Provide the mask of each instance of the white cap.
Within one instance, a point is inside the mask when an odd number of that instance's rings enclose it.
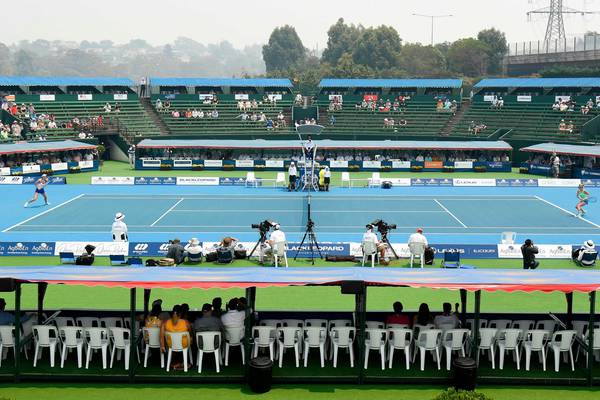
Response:
[[[273,227],[275,229],[273,230],[278,230],[280,229],[280,225],[277,223],[275,223]]]
[[[119,221],[124,219],[125,217],[125,215],[123,213],[119,212],[117,213],[116,213],[115,217],[115,221]]]
[[[42,174],[41,177],[47,177],[47,174]]]
[[[197,238],[193,238],[188,242],[192,245],[199,245],[200,243],[198,239]]]
[[[586,247],[591,249],[595,248],[595,245],[593,241],[591,240],[589,240],[584,243],[584,244]]]

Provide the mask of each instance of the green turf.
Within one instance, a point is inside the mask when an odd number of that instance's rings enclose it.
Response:
[[[358,399],[381,400],[431,400],[446,387],[440,387],[367,385],[359,387],[352,385],[296,385],[274,386],[270,392],[259,396],[252,393],[249,388],[236,385],[196,385],[182,384],[166,386],[146,384],[133,386],[100,384],[79,384],[41,384],[7,385],[0,386],[0,399],[23,400],[27,399],[62,400],[160,400],[168,398],[178,400],[197,399],[220,400],[234,400],[248,398],[259,398],[263,400],[279,399],[292,400],[316,399],[331,400],[351,400]],[[564,387],[505,387],[489,386],[477,390],[496,400],[597,400],[600,396],[600,389]]]
[[[246,176],[247,171],[189,171],[183,170],[171,171],[149,170],[132,170],[128,163],[113,161],[105,161],[100,171],[75,174],[65,174],[68,184],[90,184],[92,176],[156,176],[160,177],[195,176],[243,177]],[[526,178],[539,178],[541,176],[520,174],[517,167],[511,173],[487,173],[465,172],[448,173],[440,172],[383,172],[381,177],[405,178],[409,177],[418,178],[481,178],[485,177],[504,178],[517,178],[521,179]],[[256,176],[260,178],[275,178],[277,171],[257,171]],[[370,172],[352,172],[352,178],[369,178],[373,174]],[[332,185],[339,185],[341,178],[341,172],[332,172]]]

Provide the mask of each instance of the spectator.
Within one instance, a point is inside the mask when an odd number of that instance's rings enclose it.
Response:
[[[454,329],[459,328],[460,322],[456,314],[452,313],[452,305],[446,301],[443,305],[443,314],[439,315],[434,318],[434,324],[437,329]]]
[[[161,314],[162,314],[162,300],[157,300],[152,303],[152,307],[150,312],[144,322],[144,326],[147,328],[157,327],[160,328],[162,324]]]
[[[591,240],[586,240],[580,248],[573,251],[572,255],[572,259],[582,266],[586,267],[590,267],[595,265],[596,258],[599,253],[596,251],[594,242]],[[587,260],[583,260],[584,254],[592,254],[594,255],[593,259]]]
[[[196,332],[215,331],[224,333],[224,327],[221,319],[213,315],[212,311],[212,304],[205,303],[202,307],[202,317],[197,319],[194,323],[194,331]]]
[[[4,298],[0,298],[0,325],[10,325],[14,324],[14,315],[5,311],[5,309],[6,303]]]
[[[21,139],[22,126],[14,120],[11,126],[11,131],[13,138],[17,139]]]
[[[135,162],[136,146],[134,145],[130,145],[128,149],[128,156],[131,167],[133,167],[135,166]]]
[[[161,333],[160,337],[161,343],[161,351],[165,354],[167,347],[171,347],[171,339],[164,334],[169,333],[188,332],[192,334],[191,328],[189,322],[181,318],[182,309],[180,305],[174,305],[172,312],[171,317],[161,325]],[[173,360],[172,369],[177,371],[183,369],[183,365],[179,360],[182,356],[180,352],[173,353]],[[190,344],[187,338],[184,337],[182,341],[183,347],[187,348]]]
[[[212,315],[220,318],[222,314],[222,298],[220,297],[214,297],[212,301]]]
[[[420,325],[424,326],[433,323],[433,318],[431,314],[427,303],[421,303],[419,307],[418,313],[413,317],[413,326],[416,325]]]
[[[527,239],[521,247],[521,251],[523,258],[523,269],[535,269],[539,266],[539,262],[535,260],[535,255],[539,253],[538,247],[534,245],[531,239]]]
[[[215,109],[214,108],[211,114],[211,118],[218,118],[219,116],[219,114],[217,110]]]
[[[167,252],[166,257],[167,258],[173,259],[176,265],[181,264],[184,260],[187,254],[184,248],[181,244],[180,239],[176,238],[172,240]]]
[[[112,110],[112,106],[107,102],[104,106],[104,112],[106,113],[110,113]]]
[[[243,327],[246,315],[245,316],[245,311],[240,310],[238,299],[234,298],[229,301],[228,306],[228,311],[222,315],[221,319],[222,323],[225,328],[232,327]]]
[[[197,259],[202,257],[203,249],[198,239],[196,238],[192,238],[184,248],[184,249],[188,256],[194,256],[193,258]]]
[[[160,98],[159,97],[156,101],[156,106],[155,106],[157,110],[161,111],[163,107],[163,106],[162,102]]]
[[[261,265],[264,262],[264,255],[268,255],[273,253],[273,246],[277,243],[286,242],[286,238],[285,234],[281,229],[280,224],[274,223],[273,227],[273,231],[271,233],[269,238],[266,242],[267,245],[265,251],[260,251],[259,256]]]
[[[232,260],[234,257],[234,252],[235,246],[239,241],[238,239],[231,237],[227,237],[223,238],[219,245],[219,248],[221,251],[226,250],[230,251]]]
[[[409,319],[407,315],[403,313],[403,306],[401,302],[398,301],[393,303],[394,313],[388,316],[385,321],[386,325],[393,324],[402,324],[409,325]]]
[[[329,191],[329,188],[331,180],[331,172],[328,166],[326,166],[324,170],[324,189],[325,191]]]
[[[379,241],[378,237],[373,231],[374,227],[370,224],[366,226],[367,230],[363,235],[362,242],[373,242],[376,246],[379,253],[380,259],[380,264],[386,265],[389,263],[385,259],[385,254],[387,247],[386,243]]]
[[[427,238],[423,235],[423,228],[417,228],[416,232],[410,235],[408,240],[408,244],[415,243],[422,243],[425,247],[426,249],[428,246],[428,242]]]

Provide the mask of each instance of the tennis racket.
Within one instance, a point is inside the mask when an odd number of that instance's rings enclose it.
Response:
[[[598,201],[597,197],[593,196],[589,196],[591,197],[588,197],[587,202],[590,203],[596,203]]]

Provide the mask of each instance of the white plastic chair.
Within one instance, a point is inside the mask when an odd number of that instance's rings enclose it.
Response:
[[[574,359],[573,355],[572,346],[576,336],[577,332],[573,330],[563,330],[552,333],[552,339],[547,346],[553,350],[555,365],[555,372],[559,372],[560,358],[561,353],[568,353],[572,369],[574,372]]]
[[[95,327],[93,328],[85,328],[85,337],[87,341],[86,364],[86,369],[90,368],[89,367],[89,362],[91,361],[94,350],[101,350],[103,369],[107,369],[107,362],[108,350],[110,343],[108,335],[108,329],[104,328],[99,328]]]
[[[552,320],[541,320],[536,322],[535,329],[538,330],[544,330],[548,331],[551,336],[557,328],[558,327],[558,323],[556,321]]]
[[[411,348],[413,337],[413,331],[409,329],[403,328],[392,328],[388,330],[388,348],[389,368],[392,368],[393,362],[393,358],[395,350],[399,350],[404,351],[405,354],[406,370],[409,370],[410,366],[411,354],[410,350]]]
[[[281,326],[281,320],[271,319],[261,319],[259,322],[259,326],[266,326],[274,328],[277,328]]]
[[[534,330],[535,322],[536,321],[530,320],[514,320],[511,324],[510,328],[515,329],[520,329],[522,333],[521,338],[521,340],[524,340],[526,334],[530,331]]]
[[[160,327],[145,327],[142,328],[145,345],[144,348],[144,368],[146,368],[149,355],[150,355],[150,349],[158,349],[160,360],[161,365],[161,369],[164,368],[164,355],[161,350],[160,335]]]
[[[348,349],[350,358],[350,365],[352,369],[354,366],[354,354],[353,345],[356,334],[356,330],[354,327],[337,325],[332,327],[330,331],[330,337],[333,353],[333,364],[334,368],[337,368],[337,364],[338,354],[340,348],[344,348]]]
[[[255,173],[251,171],[248,171],[246,177],[245,186],[247,187],[249,184],[255,187],[257,186],[257,181],[255,175]]]
[[[65,327],[66,326],[77,326],[77,325],[74,318],[72,317],[55,317],[53,320],[57,328]]]
[[[524,336],[525,340],[522,342],[522,346],[525,353],[526,371],[530,371],[531,352],[538,352],[543,367],[543,371],[546,371],[546,345],[549,335],[547,331],[543,330],[529,330]]]
[[[225,351],[224,355],[225,357],[225,366],[228,366],[229,357],[229,353],[230,347],[239,347],[241,351],[242,365],[245,365],[245,352],[242,340],[244,336],[244,327],[226,327],[225,332]]]
[[[271,361],[275,360],[274,359],[274,349],[276,326],[264,325],[266,326],[257,326],[253,327],[253,336],[254,340],[253,351],[253,357],[257,357],[260,348],[268,348]]]
[[[307,327],[320,327],[327,328],[328,326],[329,321],[325,319],[305,319],[304,322],[304,326]]]
[[[198,373],[201,373],[202,369],[202,364],[204,353],[214,353],[216,369],[216,373],[220,373],[220,365],[221,359],[220,355],[221,339],[221,333],[216,331],[206,331],[204,332],[196,332],[196,339],[198,350],[197,360],[198,368]]]
[[[345,171],[347,172],[342,172],[341,177],[341,184],[342,188],[346,183],[348,188],[350,187],[350,176],[349,172]]]
[[[123,318],[119,317],[102,317],[104,318],[100,318],[100,327],[103,327],[108,329],[116,327],[120,327],[123,328],[124,326],[123,322]]]
[[[498,330],[498,332],[505,329],[509,329],[511,327],[512,321],[513,320],[503,319],[496,319],[492,320],[489,320],[488,323],[487,327],[490,328],[494,328]]]
[[[169,372],[173,352],[181,352],[183,356],[184,364],[184,372],[187,372],[188,368],[188,355],[189,349],[191,342],[191,338],[189,332],[165,332],[165,336],[170,339],[171,344],[168,349],[166,371]],[[183,344],[183,338],[186,337],[187,339],[188,346],[184,347]]]
[[[288,268],[288,262],[286,249],[287,245],[288,244],[284,241],[280,241],[282,242],[277,242],[273,243],[272,250],[274,261],[275,268],[279,267],[279,262],[280,258],[283,258],[285,267]]]
[[[78,368],[82,368],[82,358],[84,342],[83,334],[84,332],[84,328],[78,327],[63,327],[59,329],[59,334],[61,338],[62,345],[61,368],[64,368],[64,363],[67,357],[68,350],[75,348],[77,353]]]
[[[595,327],[594,332],[593,349],[592,349],[595,356],[596,356],[596,360],[598,360],[598,356],[596,353],[600,352],[600,329],[596,328]],[[587,344],[588,342],[589,334],[589,330],[585,335],[584,340]],[[588,364],[589,358],[589,353],[585,351],[586,355],[586,365]]]
[[[302,330],[298,327],[282,327],[277,329],[277,338],[279,353],[279,367],[282,368],[283,358],[285,350],[289,348],[293,348],[294,350],[296,367],[299,367],[299,347],[301,339],[301,334]]]
[[[446,354],[446,366],[448,371],[450,370],[452,354],[453,351],[460,351],[461,357],[465,357],[465,346],[469,337],[470,330],[465,329],[452,329],[444,331],[442,341],[442,346],[444,347]]]
[[[78,317],[77,316],[76,321],[77,326],[85,328],[97,327],[101,327],[100,323],[100,319],[96,317]]]
[[[2,360],[4,353],[4,349],[12,348],[15,360],[17,356],[16,351],[14,331],[14,326],[4,325],[0,327],[0,368],[1,366]],[[28,359],[26,348],[22,348],[26,356]]]
[[[494,352],[496,338],[498,330],[494,328],[479,328],[479,341],[477,344],[477,352],[488,351],[488,357],[491,361],[492,369],[495,369],[495,350]]]
[[[304,328],[304,335],[303,339],[304,349],[304,367],[307,367],[308,359],[309,352],[310,348],[319,348],[320,353],[321,365],[322,369],[324,367],[325,349],[325,344],[327,336],[327,332],[326,327],[322,327],[317,325],[309,326]]]
[[[434,358],[437,363],[438,370],[440,370],[440,355],[439,351],[441,343],[442,331],[438,329],[421,329],[418,334],[417,340],[415,342],[416,347],[418,347],[419,351],[420,358],[421,364],[421,371],[424,371],[426,351],[430,351]],[[417,352],[415,351],[413,358],[413,363],[416,358]]]
[[[373,172],[371,177],[369,180],[369,187],[376,187],[381,185],[381,180],[380,173],[378,172]]]
[[[513,351],[514,355],[514,360],[516,361],[517,369],[518,371],[520,368],[520,339],[522,334],[520,329],[512,329],[502,329],[498,331],[498,338],[496,342],[498,348],[499,358],[499,367],[502,371],[504,364],[504,359],[506,351]]]
[[[279,186],[277,185],[281,184],[281,186],[286,186],[286,182],[285,175],[283,172],[278,172],[276,176],[275,185],[275,186]]]
[[[425,245],[424,243],[420,243],[414,242],[416,243],[409,243],[408,245],[410,253],[410,264],[411,268],[413,267],[415,258],[418,258],[420,261],[420,267],[424,269],[424,259]]]
[[[515,244],[516,234],[515,232],[502,232],[501,237],[501,244]]]
[[[296,319],[282,319],[281,322],[281,327],[296,327],[303,328],[304,326],[304,320]]]
[[[474,327],[474,319],[467,319],[466,322],[466,328],[472,331],[473,331]],[[479,319],[479,329],[486,328],[487,328],[488,324],[488,320],[484,319]]]
[[[368,365],[369,354],[370,350],[379,350],[381,358],[381,369],[384,370],[385,368],[385,358],[386,360],[385,349],[387,344],[388,334],[387,330],[381,329],[366,329],[365,331],[366,335],[365,340],[365,356],[364,369],[367,369]]]
[[[126,371],[129,369],[130,351],[130,339],[131,335],[129,329],[123,328],[113,327],[115,328],[109,328],[109,335],[111,338],[113,343],[112,348],[110,360],[110,368],[114,367],[113,366],[115,352],[118,350],[124,351],[125,367]]]
[[[363,254],[362,261],[362,265],[364,268],[366,260],[370,257],[371,259],[371,267],[374,268],[375,264],[375,259],[377,255],[377,245],[374,241],[370,240],[366,240],[362,242],[361,246]]]
[[[128,242],[128,234],[126,230],[124,228],[120,227],[116,227],[111,229],[112,231],[112,238],[113,242]]]
[[[385,323],[381,321],[365,321],[366,329],[385,329]]]
[[[55,354],[57,346],[59,345],[59,337],[57,328],[55,326],[47,325],[33,325],[33,332],[35,343],[34,367],[36,367],[38,358],[41,358],[41,350],[44,348],[48,348],[50,353],[50,363],[51,367],[54,367]],[[59,351],[60,353],[60,346]]]
[[[409,324],[403,324],[391,323],[387,323],[386,325],[385,323],[385,328],[389,330],[390,329],[409,329]]]

